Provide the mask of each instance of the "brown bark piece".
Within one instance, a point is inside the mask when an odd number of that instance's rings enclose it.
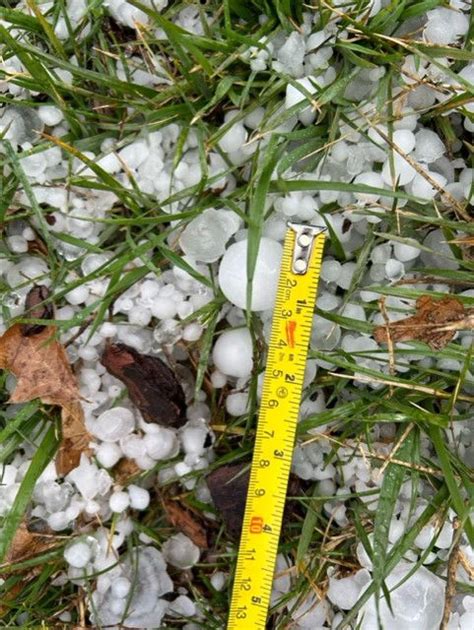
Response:
[[[177,428],[186,423],[186,409],[185,396],[182,388],[173,371],[160,359],[154,356],[141,354],[131,347],[121,343],[107,345],[100,361],[111,374],[123,382],[127,387],[130,398],[147,422],[154,422],[164,426]]]
[[[465,328],[461,323],[466,317],[467,313],[462,303],[456,297],[447,296],[437,300],[428,296],[421,296],[416,303],[416,314],[407,318],[391,323],[387,326],[378,326],[374,331],[374,339],[379,343],[387,343],[389,335],[392,342],[417,340],[427,343],[434,351],[444,348],[453,338],[457,330]]]
[[[205,528],[192,511],[185,507],[178,500],[162,499],[163,506],[167,519],[171,525],[185,534],[200,548],[205,549],[209,547],[207,535]]]
[[[56,329],[53,325],[45,327],[36,334],[23,335],[21,324],[14,324],[0,338],[0,369],[10,370],[17,378],[17,384],[9,400],[10,403],[22,403],[38,398],[44,403],[61,406],[62,410],[63,442],[61,446],[57,462],[58,474],[65,474],[78,465],[81,453],[86,450],[91,437],[85,428],[82,409],[79,402],[80,394],[64,348],[55,338]],[[60,453],[67,453],[64,458]]]

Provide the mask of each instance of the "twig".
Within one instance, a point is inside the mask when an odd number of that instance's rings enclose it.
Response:
[[[456,578],[457,568],[460,561],[460,546],[462,530],[459,521],[456,517],[453,522],[453,526],[455,533],[451,550],[448,561],[447,572],[447,579],[445,593],[445,600],[442,620],[440,624],[439,630],[447,630],[449,622],[453,600],[456,593]]]

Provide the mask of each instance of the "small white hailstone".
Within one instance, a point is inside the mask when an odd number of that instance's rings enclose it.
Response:
[[[152,315],[158,319],[165,320],[169,320],[173,318],[176,314],[177,310],[176,303],[173,299],[162,297],[156,297],[153,301],[151,305],[151,311]]]
[[[412,131],[405,129],[399,129],[393,132],[393,143],[398,147],[405,153],[408,154],[412,152],[415,147],[416,143],[416,139],[415,135]]]
[[[99,469],[95,463],[91,462],[84,453],[81,456],[80,465],[71,471],[67,476],[67,480],[75,484],[75,485],[85,500],[92,500],[98,495],[102,496],[107,493],[112,484],[112,480],[109,474],[103,469]]]
[[[147,508],[150,502],[150,496],[149,491],[136,485],[132,484],[127,487],[130,499],[130,507],[139,510],[143,510]]]
[[[240,392],[236,392],[228,395],[225,402],[226,410],[231,416],[237,417],[241,416],[246,413],[249,398],[248,393]]]
[[[398,260],[394,259],[389,259],[385,265],[385,273],[388,280],[394,281],[398,281],[404,276],[405,272],[405,268],[403,263]]]
[[[210,410],[208,406],[205,402],[196,400],[193,404],[189,405],[186,412],[186,416],[188,420],[192,420],[201,423],[203,419],[208,421],[210,418]]]
[[[23,236],[19,235],[11,235],[13,236],[7,237],[6,242],[9,249],[14,253],[26,253],[28,250],[28,242]]]
[[[86,423],[89,430],[94,436],[105,442],[115,442],[130,434],[135,429],[135,418],[133,413],[128,409],[124,407],[115,407],[104,412],[96,418],[87,420]]]
[[[326,595],[332,604],[343,610],[349,610],[355,605],[361,593],[370,582],[371,578],[369,571],[366,568],[358,570],[355,574],[339,579],[332,577],[329,578],[329,587]]]
[[[362,630],[370,630],[378,627],[378,619],[380,614],[380,620],[385,630],[398,630],[402,627],[415,627],[421,630],[430,630],[438,627],[442,618],[444,603],[444,581],[422,566],[413,571],[415,565],[401,560],[386,578],[385,583],[390,593],[390,599],[391,607],[389,607],[384,596],[380,597],[377,611],[374,595],[364,604],[359,613],[358,620],[358,627]]]
[[[138,139],[118,151],[119,158],[123,161],[128,168],[135,171],[149,156],[150,150],[146,141]]]
[[[88,564],[92,557],[92,551],[90,546],[84,540],[77,540],[79,541],[74,541],[65,548],[64,553],[64,557],[70,566],[77,568],[84,568]]]
[[[184,595],[179,595],[174,601],[170,603],[169,608],[169,612],[178,616],[183,617],[193,617],[196,613],[196,606],[192,600],[188,597]]]
[[[216,591],[220,591],[224,588],[227,577],[225,573],[221,571],[217,571],[211,576],[210,581],[212,586]]]
[[[84,509],[86,513],[92,515],[96,514],[100,511],[101,507],[100,503],[94,500],[91,500],[86,502]]]
[[[257,129],[262,121],[265,114],[265,108],[261,107],[256,107],[255,109],[247,114],[244,119],[244,125],[253,130]]]
[[[205,443],[209,433],[209,429],[204,421],[197,419],[189,421],[181,430],[180,435],[182,445],[186,455],[202,456],[205,450]]]
[[[318,298],[318,308],[324,311],[330,311],[334,310],[340,305],[341,299],[337,296],[328,292],[323,292]]]
[[[129,593],[131,588],[131,584],[130,580],[125,577],[120,577],[112,581],[111,588],[112,592],[115,597],[123,599],[123,598],[127,597]]]
[[[251,373],[253,366],[253,351],[251,335],[248,329],[232,329],[221,334],[215,343],[212,354],[214,363],[217,369],[222,373],[228,376],[241,377],[246,377]]]
[[[119,173],[122,168],[122,164],[116,154],[112,152],[105,155],[97,160],[96,161],[96,165],[103,169],[106,173],[111,174]]]
[[[203,332],[203,326],[196,322],[194,322],[184,327],[183,332],[183,338],[185,341],[192,342],[199,340]]]
[[[211,374],[210,380],[214,388],[219,389],[225,387],[226,383],[227,383],[227,379],[226,375],[221,372],[217,370],[214,370]]]
[[[38,115],[44,124],[51,127],[58,125],[63,119],[63,115],[62,111],[58,108],[54,106],[48,105],[43,105],[38,108]]]
[[[254,272],[252,297],[250,307],[255,312],[272,308],[275,299],[282,253],[282,247],[279,243],[268,238],[261,238]],[[247,256],[248,240],[242,240],[230,246],[226,251],[220,263],[218,277],[219,286],[227,299],[232,303],[241,308],[246,308],[247,278]]]
[[[356,320],[362,321],[366,321],[366,316],[364,308],[360,305],[351,303],[347,303],[344,308],[341,314],[345,317]]]
[[[469,20],[467,16],[460,11],[453,10],[443,7],[439,7],[427,13],[428,19],[423,31],[424,39],[428,42],[433,44],[444,45],[452,44],[459,38],[463,36],[467,33],[469,26]]]
[[[420,129],[415,135],[416,142],[415,151],[415,156],[418,161],[429,164],[435,161],[444,155],[446,151],[444,144],[436,132],[428,129]]]
[[[239,229],[240,223],[239,217],[233,212],[226,210],[217,210],[213,208],[208,208],[201,213],[189,223],[181,234],[179,239],[179,243],[184,253],[198,261],[209,263],[214,262],[220,258],[225,252],[225,246],[230,237]]]
[[[431,200],[438,194],[438,189],[433,186],[428,179],[419,174],[416,174],[411,184],[411,188],[412,194],[422,199]],[[433,180],[442,188],[444,187],[447,181],[445,177],[439,173],[427,171],[427,175]]]
[[[314,592],[310,592],[306,598],[302,601],[297,597],[291,599],[288,603],[288,608],[292,618],[296,623],[297,628],[303,630],[312,630],[323,627],[327,619],[330,612],[330,607],[326,599],[320,599]]]
[[[240,149],[245,143],[247,139],[247,132],[242,122],[236,122],[228,129],[218,142],[219,147],[226,153],[231,153]],[[229,119],[227,117],[230,114],[236,114],[233,112],[229,112],[226,117],[226,121],[227,123]]]
[[[87,346],[83,346],[78,349],[78,356],[85,361],[94,361],[98,358],[98,354],[97,350],[89,345]]]
[[[345,290],[349,289],[354,274],[357,266],[356,263],[349,262],[342,265],[338,278],[336,280],[337,285],[341,288]]]
[[[440,549],[447,549],[451,547],[454,532],[452,523],[450,521],[446,521],[443,525],[436,541],[435,546]]]
[[[274,64],[277,68],[279,70],[294,77],[300,77],[303,72],[303,63],[306,52],[306,42],[304,36],[295,31],[290,34],[282,47],[278,50],[277,55],[278,65]]]
[[[287,110],[298,103],[309,99],[310,97],[306,96],[306,93],[313,94],[316,92],[317,88],[314,82],[309,77],[305,77],[294,82],[294,84],[287,84],[286,93],[285,106]],[[298,89],[300,85],[302,89]]]
[[[135,306],[128,314],[128,319],[130,324],[142,327],[146,327],[150,323],[152,315],[149,309],[139,306]]]
[[[394,242],[394,254],[397,259],[402,262],[406,262],[416,259],[420,254],[420,250],[418,247],[405,243]]]
[[[324,258],[321,269],[321,277],[324,281],[328,282],[332,282],[337,281],[340,275],[342,266],[340,262],[334,259],[330,258]]]
[[[127,492],[121,491],[116,491],[111,494],[109,501],[109,505],[111,510],[116,513],[120,513],[126,510],[130,503],[130,498]]]
[[[186,462],[182,461],[183,462],[178,462],[174,467],[174,469],[176,473],[179,477],[183,477],[187,475],[191,472],[192,472],[192,469]]]
[[[31,227],[28,226],[22,230],[22,234],[23,238],[29,241],[35,240],[36,237],[35,232]]]
[[[191,316],[194,310],[191,302],[187,300],[183,300],[177,304],[177,314],[180,319],[185,319]]]
[[[162,553],[166,561],[172,565],[180,569],[188,569],[195,565],[199,561],[200,553],[199,547],[192,542],[188,537],[181,533],[178,533],[164,542],[162,546]]]
[[[89,288],[84,285],[76,287],[67,293],[65,296],[66,301],[73,305],[77,305],[84,304],[89,296]]]
[[[393,170],[392,167],[391,160],[387,159],[384,164],[382,170],[382,178],[387,185],[392,186],[396,181],[401,187],[412,181],[416,174],[415,168],[402,156],[394,152],[393,157]]]
[[[96,451],[95,455],[98,462],[105,468],[112,468],[119,461],[123,454],[120,448],[116,443],[105,442],[100,444]]]
[[[373,172],[364,172],[356,176],[353,183],[366,185],[375,188],[384,189],[384,182],[380,174]],[[369,204],[377,202],[379,200],[382,193],[375,193],[357,192],[353,194],[359,203],[364,204]]]
[[[70,522],[65,511],[60,511],[50,515],[47,519],[48,526],[54,531],[59,531],[63,530],[67,528]]]
[[[341,330],[340,326],[316,314],[313,318],[313,325],[311,337],[311,347],[320,350],[332,350],[338,346],[341,336]]]
[[[143,443],[146,450],[146,454],[154,460],[162,460],[174,457],[179,451],[179,445],[178,445],[175,433],[170,429],[164,427],[160,427],[159,432],[147,433],[143,438]]]

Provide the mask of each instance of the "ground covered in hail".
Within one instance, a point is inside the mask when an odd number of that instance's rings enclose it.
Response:
[[[0,279],[1,286],[0,393],[0,625],[9,627],[223,629],[226,624],[248,466],[252,451],[282,244],[288,220],[326,226],[328,231],[268,623],[268,628],[467,630],[474,627],[472,491],[474,371],[472,361],[474,290],[472,132],[474,128],[473,5],[467,0],[294,0],[186,0],[3,0],[0,9]]]

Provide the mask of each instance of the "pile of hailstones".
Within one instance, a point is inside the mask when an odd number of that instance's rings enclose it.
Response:
[[[189,400],[186,426],[176,431],[145,422],[125,397],[120,399],[124,386],[106,372],[98,360],[106,340],[122,341],[142,352],[158,354],[165,345],[178,363],[187,357],[177,342],[196,343],[204,330],[192,315],[214,299],[210,270],[214,266],[220,288],[227,299],[219,318],[228,325],[213,347],[211,381],[215,388],[229,387],[225,408],[232,417],[245,414],[248,399],[247,386],[253,366],[252,343],[244,322],[247,233],[239,216],[225,206],[225,197],[236,188],[229,164],[242,167],[269,138],[252,139],[266,112],[259,106],[242,119],[238,111],[228,111],[218,150],[208,153],[209,186],[223,197],[219,209],[208,208],[170,236],[169,245],[180,245],[187,268],[175,265],[158,277],[150,274],[119,297],[114,306],[114,322],[104,323],[89,340],[84,332],[67,348],[71,362],[77,366],[88,429],[93,437],[94,458],[83,456],[79,467],[63,479],[58,479],[53,465],[47,467],[34,490],[32,515],[45,520],[54,532],[71,529],[80,515],[106,523],[113,517],[113,530],[104,526],[75,538],[64,550],[69,569],[55,578],[57,585],[69,581],[84,586],[90,575],[98,576],[89,602],[91,623],[157,628],[164,615],[191,619],[185,630],[197,629],[202,612],[183,587],[175,590],[167,568],[189,569],[199,561],[200,551],[183,533],[170,537],[158,552],[152,539],[140,533],[140,545],[130,555],[119,551],[133,528],[133,510],[145,510],[150,502],[149,482],[123,487],[114,482],[112,467],[125,456],[146,472],[161,462],[157,480],[162,484],[177,478],[203,502],[210,502],[209,490],[199,474],[214,458],[205,392],[192,399],[192,375],[183,368],[180,374]],[[358,113],[348,112],[349,123],[340,122],[340,138],[313,174],[287,170],[283,177],[361,183],[380,189],[380,193],[302,192],[268,196],[267,205],[273,212],[265,222],[257,262],[251,308],[260,315],[267,338],[287,218],[322,224],[318,209],[328,201],[352,209],[324,216],[344,248],[347,261],[341,263],[329,250],[323,262],[319,309],[357,320],[380,323],[379,315],[367,315],[366,308],[380,296],[370,285],[389,284],[409,275],[413,265],[457,269],[457,264],[439,229],[418,240],[388,241],[373,248],[361,290],[343,307],[340,293],[349,288],[357,265],[354,258],[372,222],[382,228],[391,200],[382,193],[394,185],[427,203],[445,190],[452,200],[464,203],[469,196],[473,173],[460,158],[450,158],[439,135],[419,122],[421,112],[474,80],[474,64],[464,66],[455,80],[439,66],[449,67],[449,59],[418,63],[407,54],[401,78],[403,85],[395,88],[396,118],[390,148],[386,126],[370,122],[375,112],[370,100],[385,69],[363,70],[346,89],[345,97],[359,103]],[[20,163],[38,203],[55,209],[49,217],[51,240],[66,261],[81,259],[80,267],[67,275],[64,287],[72,286],[55,316],[68,321],[84,308],[98,303],[107,289],[107,270],[115,252],[93,254],[54,235],[61,232],[98,244],[107,213],[116,201],[115,194],[98,190],[63,187],[70,165],[58,147],[37,149],[38,130],[46,130],[61,138],[69,126],[56,106],[44,104],[35,109],[8,104],[0,110],[0,129],[12,146],[21,148]],[[285,101],[275,118],[293,108],[276,130],[283,131],[314,122],[314,111],[304,102],[337,77],[332,61],[334,37],[344,38],[336,20],[316,31],[309,13],[300,32],[262,39],[263,48],[250,48],[242,57],[254,71],[270,69],[290,76]],[[99,154],[85,154],[127,189],[131,172],[139,189],[155,197],[169,213],[180,212],[181,203],[167,203],[168,196],[194,186],[202,177],[195,133],[190,129],[180,164],[174,169],[173,160],[180,127],[172,123],[157,132],[145,132],[132,142],[119,144],[112,138],[103,141]],[[446,559],[453,533],[452,514],[429,553],[424,554],[437,530],[434,523],[424,527],[413,548],[387,579],[388,588],[405,579],[421,556],[423,564],[392,594],[391,603],[397,619],[429,628],[439,625],[445,583],[424,566]],[[382,477],[361,457],[353,457],[361,445],[349,444],[339,450],[341,469],[324,463],[331,446],[321,439],[296,447],[293,469],[302,479],[315,480],[327,514],[341,527],[348,524],[343,495],[366,491],[368,507],[375,511]],[[327,597],[286,602],[297,628],[334,628],[371,581],[371,561],[359,545],[360,571],[343,579],[331,574]],[[22,312],[26,293],[33,282],[49,283],[46,260],[27,253],[36,231],[22,220],[8,223],[7,245],[14,257],[0,259],[1,280],[12,290],[5,300],[12,317]],[[387,358],[369,335],[350,333],[316,315],[311,347],[328,352],[327,357],[307,362],[306,385],[313,381],[317,369],[331,369],[330,351],[340,349],[353,354],[361,366],[387,371]],[[468,30],[467,3],[457,0],[425,14],[418,30],[426,42],[447,45],[458,42]],[[27,443],[3,470],[0,491],[0,515],[8,513],[34,452]],[[390,545],[394,544],[427,504],[421,496],[415,514],[410,511],[412,489],[408,481],[402,489],[390,527]],[[459,601],[448,626],[453,630],[473,627],[474,597],[467,595]],[[148,17],[124,0],[108,0],[111,16],[129,26]],[[295,568],[279,555],[273,597],[275,603],[290,590]],[[162,68],[152,74],[131,57],[132,81],[149,86],[170,82]],[[394,426],[375,427],[373,445],[377,455],[387,456]],[[456,422],[456,443],[461,457],[472,458],[473,447],[468,427]],[[201,24],[196,11],[190,6],[173,18],[180,26],[199,35]],[[457,112],[449,113],[457,137],[451,151],[459,150],[464,129],[472,131],[472,123]],[[410,301],[392,297],[387,300],[390,319],[397,319],[414,306]],[[358,618],[366,630],[376,627],[375,603],[371,597]],[[325,409],[323,394],[304,399],[301,418]],[[67,2],[71,23],[78,23],[87,10],[87,2]],[[6,80],[0,88],[20,99],[28,98],[28,91]],[[6,74],[25,70],[17,56],[1,62]],[[210,578],[214,590],[226,587],[228,574],[219,570]],[[72,162],[73,173],[93,179],[96,175],[78,160]],[[396,627],[384,601],[380,611],[386,629]],[[14,201],[28,208],[31,200],[20,190]],[[396,370],[406,371],[416,356],[397,363]],[[457,370],[459,363],[443,360],[436,367]],[[469,575],[460,567],[457,579],[469,583]],[[67,31],[57,22],[57,37],[67,38]],[[72,81],[70,74],[58,68],[57,73],[65,81]],[[473,556],[464,540],[460,547],[467,558]],[[431,289],[448,292],[445,285],[426,285]],[[78,332],[73,329],[63,336],[65,341]],[[385,3],[374,1],[373,14]],[[139,257],[127,269],[143,264]],[[467,334],[460,343],[471,345]]]

